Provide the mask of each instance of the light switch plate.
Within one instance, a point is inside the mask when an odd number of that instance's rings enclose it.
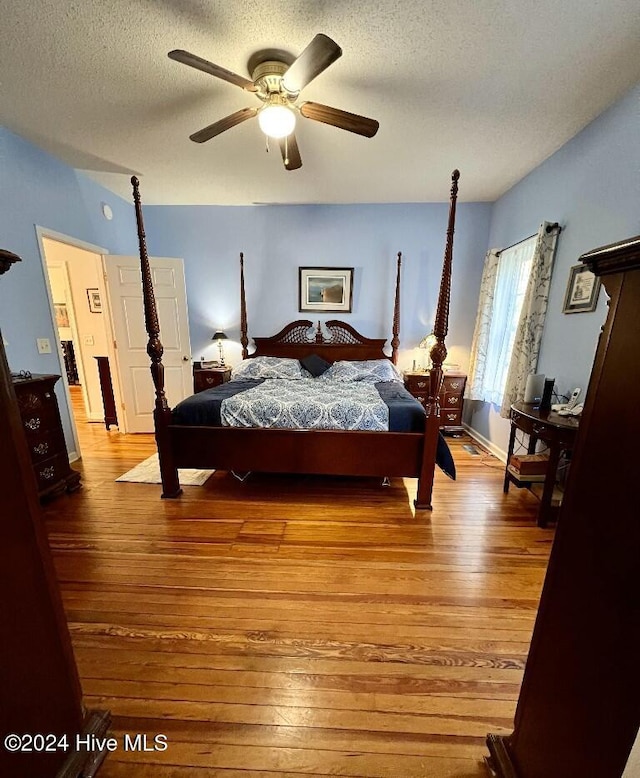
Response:
[[[83,341],[84,345],[89,346],[93,346],[94,344],[94,337],[91,335],[87,335],[83,337]]]
[[[50,340],[47,338],[37,338],[37,344],[38,352],[41,354],[48,354],[52,353]]]

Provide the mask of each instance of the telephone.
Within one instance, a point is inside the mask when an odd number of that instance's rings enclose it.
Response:
[[[579,416],[582,412],[584,407],[583,404],[578,404],[570,408],[567,407],[558,411],[557,410],[558,415],[563,416]]]
[[[567,403],[563,404],[555,404],[551,406],[552,410],[557,412],[561,415],[578,415],[582,410],[583,406],[576,403],[581,392],[581,388],[576,387],[573,391]],[[575,409],[579,408],[579,410]]]

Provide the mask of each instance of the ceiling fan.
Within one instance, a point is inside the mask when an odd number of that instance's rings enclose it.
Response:
[[[184,50],[173,50],[167,55],[172,59],[226,81],[256,95],[264,104],[260,107],[244,108],[192,134],[190,139],[198,143],[202,143],[251,118],[257,116],[261,128],[267,137],[278,140],[285,168],[290,171],[300,168],[302,163],[294,131],[297,113],[309,119],[331,125],[367,137],[374,137],[379,127],[378,121],[332,107],[309,101],[296,105],[301,90],[342,55],[342,50],[332,39],[323,34],[317,34],[297,58],[285,51],[274,49],[261,50],[251,56],[248,63],[248,71],[251,75],[252,81]]]

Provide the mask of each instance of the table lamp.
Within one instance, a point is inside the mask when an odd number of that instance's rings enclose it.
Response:
[[[426,370],[430,369],[432,366],[430,353],[432,348],[437,342],[436,336],[431,332],[420,340],[418,348],[426,352],[426,359],[423,359],[423,363],[422,368]]]
[[[0,275],[8,271],[15,262],[21,261],[21,258],[17,255],[9,251],[4,249],[0,249]]]
[[[220,366],[225,367],[223,348],[223,340],[228,339],[226,334],[222,331],[216,331],[212,337],[212,341],[217,341],[220,357]]]

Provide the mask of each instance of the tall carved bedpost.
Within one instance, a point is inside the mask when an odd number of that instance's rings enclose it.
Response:
[[[147,352],[151,361],[151,373],[155,389],[154,423],[163,489],[162,498],[176,497],[182,492],[168,439],[168,429],[171,419],[171,411],[168,405],[164,389],[164,367],[162,361],[163,347],[159,337],[160,329],[146,244],[138,179],[134,175],[131,179],[135,208],[141,264],[145,325],[148,336]]]
[[[242,358],[245,359],[248,357],[248,346],[247,323],[246,301],[244,275],[244,257],[243,252],[240,252],[240,325],[241,333],[240,342],[242,346]]]
[[[436,341],[430,352],[432,367],[430,371],[429,394],[425,407],[427,416],[426,420],[423,462],[423,472],[418,484],[418,494],[415,503],[415,508],[431,509],[431,499],[435,469],[424,466],[429,462],[434,462],[440,433],[440,408],[438,399],[443,377],[442,367],[447,355],[447,349],[444,342],[448,331],[448,326],[453,248],[459,173],[457,169],[452,172],[452,183],[450,195],[450,206],[444,260],[434,330]]]
[[[399,342],[400,322],[400,286],[401,270],[402,252],[398,252],[397,257],[397,267],[393,323],[392,338],[391,342],[392,350],[392,355],[391,359],[393,364],[397,364]]]

